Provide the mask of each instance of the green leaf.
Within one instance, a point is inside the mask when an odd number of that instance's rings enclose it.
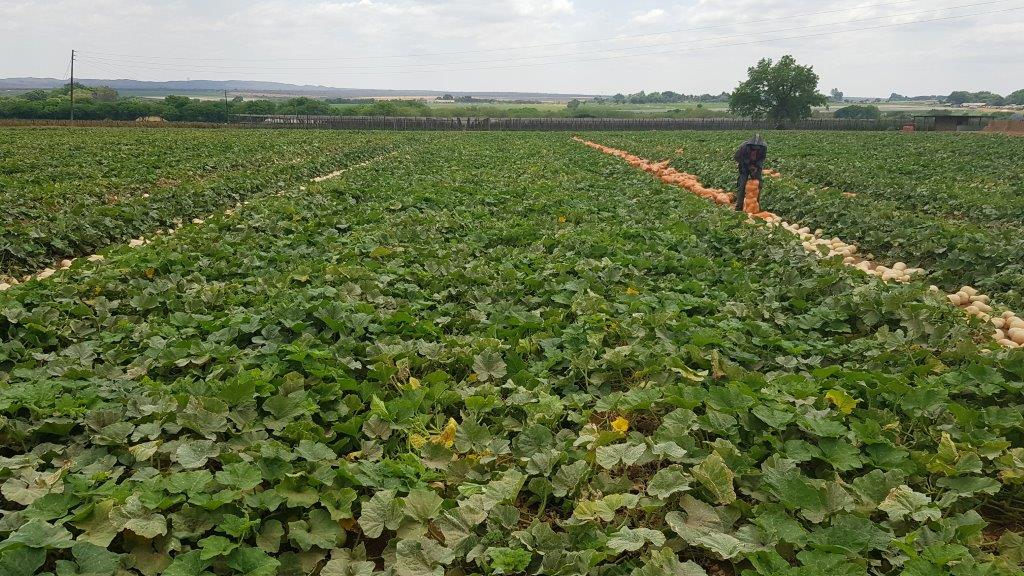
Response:
[[[419,522],[427,522],[437,517],[443,503],[443,499],[432,490],[426,489],[413,489],[405,498],[404,514]]]
[[[629,576],[708,576],[707,572],[697,564],[691,561],[681,562],[673,551],[669,548],[664,548],[650,554],[642,566],[634,569]]]
[[[490,380],[498,380],[506,375],[506,364],[499,353],[492,351],[486,351],[474,357],[473,369],[477,376],[479,381],[484,382]]]
[[[192,550],[175,556],[170,564],[161,574],[161,576],[200,576],[209,564],[209,561],[201,559],[201,550]]]
[[[239,462],[226,465],[216,473],[216,481],[224,485],[242,490],[249,490],[254,488],[262,482],[262,475],[259,469],[253,464],[246,462]]]
[[[225,556],[233,550],[237,548],[239,544],[221,535],[212,535],[202,539],[197,542],[201,549],[201,553],[200,558],[205,561],[221,556]]]
[[[196,494],[201,492],[213,481],[214,477],[210,471],[203,469],[201,470],[175,472],[167,476],[164,481],[164,488],[169,492],[177,494],[182,493]]]
[[[808,510],[815,511],[824,510],[827,506],[827,496],[821,481],[810,479],[803,474],[792,460],[776,459],[767,461],[762,466],[762,481],[769,492],[790,510]]]
[[[486,555],[490,559],[489,566],[492,573],[496,575],[513,574],[521,573],[525,572],[531,561],[533,556],[529,551],[519,548],[497,547],[487,549]]]
[[[214,458],[220,454],[220,450],[217,448],[212,440],[188,440],[181,443],[173,455],[173,460],[181,465],[184,469],[195,469],[204,466],[209,459]]]
[[[338,523],[332,519],[326,510],[317,508],[310,511],[307,519],[288,523],[288,538],[305,552],[313,548],[330,549],[344,541],[345,532]]]
[[[365,554],[361,557],[355,557],[350,550],[344,549],[336,549],[327,563],[320,572],[320,576],[371,576],[376,568],[374,563],[365,559]]]
[[[659,531],[643,528],[631,529],[624,526],[607,541],[606,546],[616,554],[620,554],[627,551],[634,552],[639,550],[649,543],[656,547],[663,546],[666,540],[664,534]]]
[[[574,517],[581,520],[590,520],[599,519],[610,523],[615,517],[618,510],[624,507],[633,507],[637,505],[639,501],[639,495],[633,494],[610,494],[596,501],[584,500],[578,501],[574,510]]]
[[[379,538],[385,529],[397,530],[404,516],[404,501],[396,496],[396,492],[392,490],[383,490],[375,493],[370,500],[364,503],[358,521],[363,532],[370,538]]]
[[[276,576],[281,565],[280,561],[271,557],[262,550],[258,548],[244,546],[236,549],[227,556],[226,565],[241,576]]]
[[[58,549],[69,548],[73,546],[73,539],[71,533],[62,526],[56,526],[45,521],[33,519],[24,524],[0,543],[0,552],[19,545],[24,545],[32,548],[51,549]]]
[[[26,576],[36,574],[38,570],[46,560],[46,551],[40,548],[18,547],[0,552],[0,576]]]
[[[996,479],[985,477],[958,477],[956,478],[940,478],[936,480],[936,485],[954,491],[963,496],[972,496],[976,494],[987,494],[992,495],[996,494],[1001,490],[1002,486]]]
[[[721,530],[721,525],[717,518],[713,521],[709,521],[708,514],[699,507],[691,504],[689,513],[685,515],[675,511],[667,513],[664,519],[670,528],[689,544],[709,551],[724,559],[730,559],[753,550],[752,546]],[[714,516],[713,510],[709,515]]]
[[[728,504],[736,500],[736,495],[733,485],[734,473],[725,463],[723,458],[716,452],[712,452],[708,457],[692,468],[691,472],[693,477],[710,492],[715,501],[720,504]]]
[[[1019,566],[1024,565],[1024,537],[1020,534],[1015,532],[1007,531],[1002,534],[997,543],[1000,556],[1012,565]]]
[[[845,552],[857,555],[873,550],[883,550],[887,548],[894,535],[889,531],[882,528],[867,518],[847,514],[843,514],[833,518],[831,526],[814,532],[810,537],[823,549],[840,549]]]
[[[0,488],[0,492],[6,499],[24,506],[30,505],[36,500],[51,492],[52,487],[47,485],[41,478],[38,478],[27,481],[20,477],[13,477],[6,480]]]
[[[669,441],[656,443],[651,446],[651,453],[656,456],[675,462],[682,462],[685,457],[686,457],[687,451],[679,446],[676,442]]]
[[[267,552],[276,553],[279,551],[281,542],[285,532],[283,525],[278,519],[269,519],[263,523],[262,529],[256,538],[256,543],[259,548]]]
[[[794,416],[792,412],[777,408],[774,408],[766,404],[760,404],[753,407],[751,411],[756,417],[772,428],[777,429],[782,429],[792,421]]]
[[[596,449],[596,462],[602,467],[608,469],[616,468],[620,464],[628,467],[634,465],[643,456],[647,449],[646,445],[642,444],[633,445],[626,443],[622,443],[608,446],[601,446]]]
[[[658,470],[648,483],[647,488],[647,493],[652,496],[661,499],[666,499],[675,493],[684,492],[690,490],[691,477],[685,473],[683,467],[679,465],[672,465]]]
[[[78,542],[72,547],[72,554],[76,561],[79,573],[91,576],[112,576],[116,571],[120,563],[121,555],[90,543]]]
[[[296,451],[299,455],[307,460],[315,462],[319,462],[337,459],[337,456],[333,450],[325,444],[304,439],[300,441]]]
[[[443,576],[445,571],[444,566],[450,564],[454,559],[454,554],[433,540],[425,539],[404,539],[399,541],[396,547],[396,560],[395,569],[397,576]]]
[[[575,492],[582,482],[587,476],[589,472],[589,467],[586,462],[579,460],[570,464],[561,466],[552,479],[553,494],[558,497],[564,497]]]
[[[915,491],[905,484],[892,489],[883,502],[877,507],[884,512],[893,520],[901,520],[908,517],[918,521],[937,520],[941,517],[941,511],[933,505],[930,498],[926,495]]]
[[[133,495],[128,497],[124,505],[113,509],[110,516],[126,529],[144,538],[151,539],[167,533],[167,520],[163,515],[149,510],[142,504],[138,495]]]

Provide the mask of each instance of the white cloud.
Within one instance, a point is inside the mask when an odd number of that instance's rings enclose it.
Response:
[[[59,76],[66,68],[69,49],[78,48],[82,55],[75,72],[95,77],[254,79],[353,87],[464,90],[527,90],[610,93],[642,90],[713,92],[731,89],[756,59],[793,53],[800,62],[814,65],[824,83],[858,95],[947,92],[958,88],[1008,92],[1022,87],[1018,77],[1006,72],[1024,56],[1023,11],[841,34],[844,28],[868,26],[871,22],[842,26],[844,21],[882,16],[875,24],[923,18],[899,14],[924,10],[936,14],[985,12],[1002,6],[980,7],[949,12],[934,4],[906,3],[878,7],[879,0],[705,0],[634,0],[627,3],[616,0],[289,0],[0,0],[0,54],[16,54],[15,58],[0,58],[0,76]],[[766,41],[738,46],[707,47],[759,39]],[[140,55],[144,57],[98,56],[98,52]],[[610,58],[627,53],[643,53],[644,57]],[[944,6],[956,5],[962,0],[937,0]],[[791,37],[821,32],[828,34],[804,38]]]
[[[661,23],[664,21],[666,14],[665,10],[658,8],[654,8],[635,16],[630,20],[639,24],[652,24]]]
[[[571,0],[513,0],[511,3],[514,9],[518,14],[526,16],[531,16],[570,15],[575,12],[575,6]]]

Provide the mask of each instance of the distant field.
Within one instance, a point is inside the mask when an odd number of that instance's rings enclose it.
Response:
[[[385,106],[390,107],[391,114],[403,116],[422,115],[452,117],[562,117],[581,116],[626,118],[655,117],[678,118],[701,117],[717,117],[727,115],[728,104],[724,103],[623,104],[583,102],[575,109],[569,109],[566,102],[552,102],[520,103],[499,101],[474,103],[448,102],[427,99],[410,101],[405,103],[379,102],[375,105],[377,110]],[[367,104],[331,104],[336,109],[354,114],[363,113],[373,115],[381,115],[380,111],[373,111]]]

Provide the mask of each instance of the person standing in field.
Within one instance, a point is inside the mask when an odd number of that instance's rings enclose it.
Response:
[[[767,144],[759,134],[755,134],[738,148],[733,156],[738,166],[738,183],[736,197],[736,211],[744,211],[748,181],[756,180],[758,192],[762,176],[762,172],[767,150]]]

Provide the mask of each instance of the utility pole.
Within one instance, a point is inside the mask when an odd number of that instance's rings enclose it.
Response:
[[[74,91],[75,87],[74,74],[75,50],[73,48],[71,52],[70,73],[70,97],[71,101],[70,116],[70,121],[74,123],[74,104],[75,106]]]

